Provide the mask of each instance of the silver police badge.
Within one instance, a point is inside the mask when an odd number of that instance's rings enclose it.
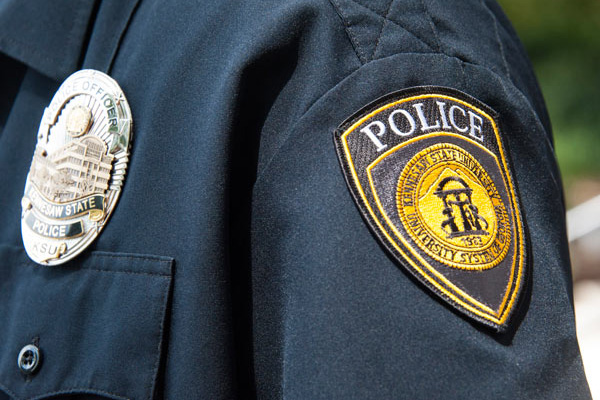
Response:
[[[23,242],[27,253],[32,260],[42,265],[55,265],[63,263],[75,257],[94,241],[106,223],[117,203],[124,180],[128,163],[132,121],[130,108],[119,85],[106,74],[93,70],[81,70],[68,77],[61,86],[44,112],[38,132],[37,143],[24,191],[21,222]]]

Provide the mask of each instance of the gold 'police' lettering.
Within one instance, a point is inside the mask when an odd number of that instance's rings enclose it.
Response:
[[[471,110],[458,105],[453,105],[447,109],[446,102],[437,101],[437,116],[432,119],[424,114],[423,103],[416,103],[409,107],[395,110],[389,114],[388,118],[375,119],[364,127],[360,131],[366,135],[379,153],[389,147],[385,140],[390,134],[405,137],[411,137],[418,133],[425,133],[435,130],[439,130],[459,133],[481,142],[485,139],[481,129],[485,121],[481,116]],[[409,126],[403,129],[398,126],[402,123]]]

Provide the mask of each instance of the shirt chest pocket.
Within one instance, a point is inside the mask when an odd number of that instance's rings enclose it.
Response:
[[[33,264],[21,248],[0,245],[0,391],[15,399],[40,399],[63,395],[92,394],[115,399],[150,399],[153,395],[161,354],[167,306],[171,284],[173,259],[164,257],[93,252],[59,267],[45,267]]]

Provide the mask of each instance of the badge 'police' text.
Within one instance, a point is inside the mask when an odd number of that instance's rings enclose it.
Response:
[[[22,200],[22,211],[21,222],[23,242],[27,253],[32,260],[42,265],[54,265],[64,263],[81,253],[101,232],[117,203],[125,177],[131,140],[131,114],[128,104],[120,87],[114,80],[102,72],[93,70],[83,70],[75,73],[65,80],[44,112],[37,136],[37,141]]]
[[[495,112],[472,97],[452,89],[435,87],[419,87],[391,94],[366,107],[341,125],[334,136],[338,156],[349,188],[362,214],[377,237],[401,265],[434,293],[464,314],[499,331],[506,328],[524,286],[527,253],[523,219],[507,153],[501,137]]]

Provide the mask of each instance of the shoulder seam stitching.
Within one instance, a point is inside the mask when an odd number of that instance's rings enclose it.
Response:
[[[293,130],[295,129],[299,121],[305,117],[321,99],[340,85],[340,84],[365,66],[363,65],[352,71],[326,91],[309,106],[306,110],[289,129],[289,133],[285,139],[279,144],[273,153],[266,162],[265,162],[260,170],[257,169],[257,175],[253,184],[254,187],[260,182],[274,159],[280,151],[283,146],[289,139]],[[461,64],[470,65],[489,71],[491,74],[502,78],[502,76],[488,67],[483,65],[462,60],[454,56],[450,56],[444,53],[438,52],[440,53],[398,53],[384,57],[380,59],[370,61],[368,64],[381,61],[389,58],[399,56],[399,55],[442,56],[454,59],[460,62]],[[509,80],[515,90],[524,98],[526,103],[533,113],[538,124],[545,130],[545,128],[534,108],[522,91]],[[503,83],[503,90],[506,90]],[[555,177],[552,178],[556,181]]]

